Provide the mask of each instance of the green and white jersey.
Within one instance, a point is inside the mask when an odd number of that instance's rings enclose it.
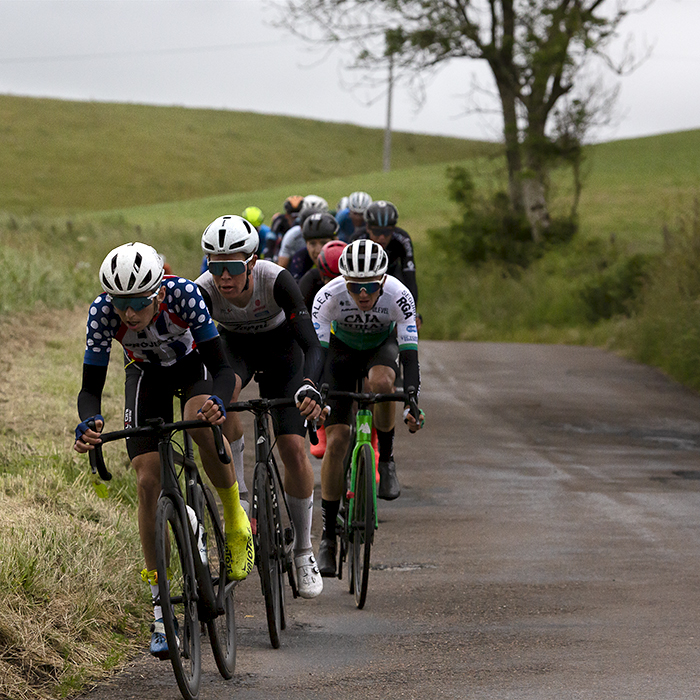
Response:
[[[383,343],[396,328],[399,351],[411,349],[417,350],[418,340],[415,303],[410,291],[403,283],[391,276],[387,276],[381,293],[372,309],[366,312],[359,309],[348,292],[343,276],[336,278],[320,289],[315,297],[312,309],[312,322],[322,345],[327,348],[332,334],[350,347],[360,350],[371,349]]]

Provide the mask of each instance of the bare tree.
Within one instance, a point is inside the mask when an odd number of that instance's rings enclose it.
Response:
[[[385,66],[390,56],[395,70],[406,74],[421,75],[452,59],[467,58],[487,61],[494,79],[502,118],[510,204],[514,212],[526,214],[536,241],[550,224],[545,187],[552,112],[561,99],[571,93],[589,61],[594,57],[602,58],[609,68],[620,74],[632,68],[634,61],[629,51],[617,64],[608,52],[621,23],[629,13],[645,9],[654,0],[286,0],[283,10],[285,27],[313,42],[343,43],[352,47],[355,67]]]

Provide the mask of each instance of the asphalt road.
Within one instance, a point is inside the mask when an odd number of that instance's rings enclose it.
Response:
[[[228,683],[218,678],[208,646],[204,651],[206,669],[200,697],[207,699],[236,698],[241,700],[394,698],[575,699],[655,700],[700,698],[700,397],[651,370],[597,349],[573,347],[423,342],[421,348],[423,387],[420,404],[427,412],[426,430],[412,437],[402,427],[395,446],[403,493],[396,502],[380,502],[380,527],[376,536],[366,609],[358,611],[344,581],[328,580],[319,599],[288,601],[289,626],[277,651],[269,646],[257,572],[238,589],[239,646],[236,677]],[[92,700],[180,697],[169,664],[143,655],[112,681],[83,696]],[[319,533],[321,512],[317,511],[314,533]]]

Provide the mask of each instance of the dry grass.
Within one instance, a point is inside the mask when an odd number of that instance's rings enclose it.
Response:
[[[100,500],[92,489],[87,460],[71,452],[72,427],[76,422],[75,398],[79,387],[85,311],[70,312],[40,312],[32,316],[31,334],[22,316],[0,320],[0,435],[0,591],[0,696],[21,700],[69,695],[91,680],[101,677],[143,643],[148,611],[146,591],[138,576],[141,558],[130,484],[132,480],[126,457],[113,450],[111,466],[116,476],[110,499]],[[114,417],[121,415],[120,374],[110,371],[105,413]]]

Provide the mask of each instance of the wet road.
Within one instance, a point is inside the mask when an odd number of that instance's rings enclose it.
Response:
[[[428,416],[426,429],[414,437],[401,428],[395,445],[403,493],[396,502],[382,502],[366,608],[358,612],[344,580],[328,580],[321,598],[288,602],[289,624],[278,651],[269,646],[257,572],[238,589],[239,648],[236,677],[227,683],[217,676],[208,646],[201,698],[238,700],[394,698],[572,699],[611,698],[618,700],[700,698],[700,398],[653,371],[597,349],[572,347],[424,342],[420,345],[423,382],[421,404]],[[92,700],[180,697],[169,665],[143,656],[112,681],[83,696]],[[320,534],[320,495],[317,491],[315,534]]]

